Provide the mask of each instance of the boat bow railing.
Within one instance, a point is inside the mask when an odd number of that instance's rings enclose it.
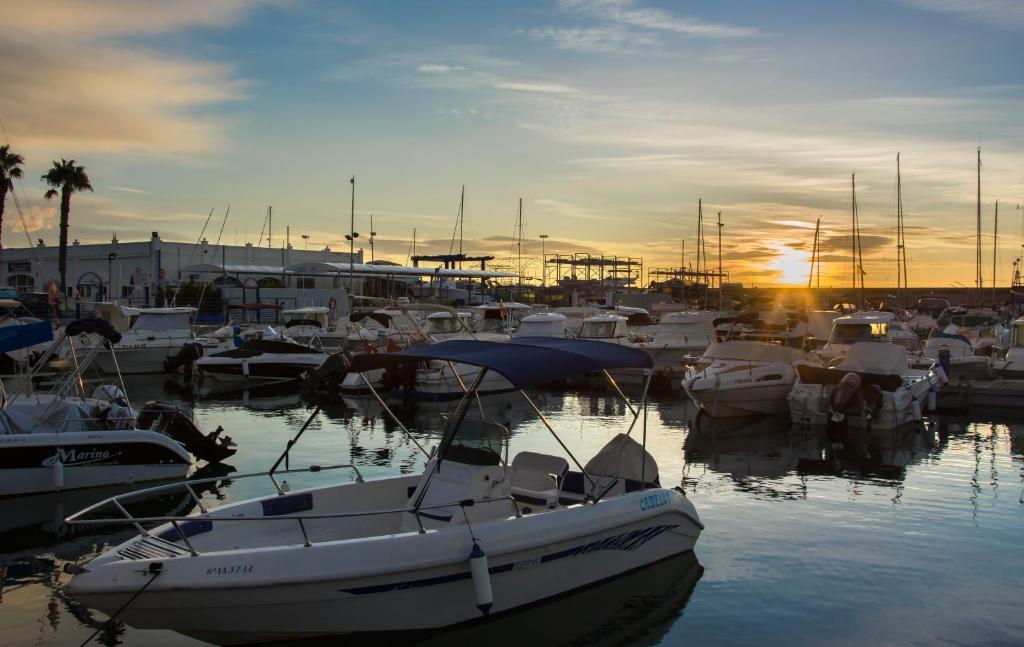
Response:
[[[287,514],[267,516],[213,516],[193,487],[219,481],[263,477],[269,477],[281,496],[288,494],[287,485],[283,487],[274,479],[275,474],[313,473],[339,469],[351,469],[355,474],[355,483],[366,482],[358,468],[353,463],[325,466],[314,465],[304,468],[212,477],[172,483],[119,494],[100,501],[67,517],[64,522],[70,525],[132,525],[143,538],[151,537],[150,531],[143,524],[170,524],[193,558],[199,554],[181,524],[195,521],[240,522],[259,522],[295,520],[302,534],[304,546],[309,547],[313,545],[304,522],[321,519],[333,519],[403,514],[414,514],[420,535],[426,532],[421,516],[421,512],[458,507],[463,509],[474,505],[508,501],[512,506],[514,517],[520,518],[522,514],[514,497],[509,495],[477,499],[466,499],[418,507],[362,511],[303,514]],[[132,515],[125,506],[128,501],[184,488],[200,510],[199,515],[148,516],[142,517]],[[109,507],[116,509],[123,516],[110,518],[86,518],[91,514]]]

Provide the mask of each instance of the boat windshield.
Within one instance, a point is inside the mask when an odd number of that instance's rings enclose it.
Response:
[[[447,317],[428,317],[425,323],[424,330],[427,334],[439,334],[456,333],[461,330],[461,326],[458,320],[453,317],[449,316]]]
[[[885,321],[877,323],[835,323],[829,341],[830,343],[849,344],[864,341],[888,341],[888,325]]]
[[[132,327],[132,331],[150,331],[155,332],[168,331],[191,330],[190,314],[187,312],[181,312],[179,313],[166,314],[144,313],[140,314]]]
[[[609,338],[622,336],[621,327],[619,324],[625,322],[613,321],[585,321],[580,333],[580,337],[587,338]]]

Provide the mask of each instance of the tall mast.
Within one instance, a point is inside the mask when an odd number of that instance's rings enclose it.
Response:
[[[854,277],[855,289],[858,276],[860,281],[859,300],[859,308],[864,309],[864,276],[862,248],[859,225],[859,214],[856,197],[855,180],[855,173],[852,176],[852,205],[854,236],[854,248],[855,252],[854,265],[855,272]]]
[[[458,252],[460,257],[459,264],[459,268],[462,269],[462,262],[461,257],[463,253],[463,237],[464,215],[464,203],[465,187],[463,184],[462,186],[460,198],[459,217],[459,248]]]
[[[370,235],[369,239],[371,250],[371,262],[375,261],[374,246],[374,240],[376,236],[376,233],[373,226],[373,216],[371,211],[370,216]]]
[[[977,150],[977,188],[976,211],[976,280],[977,296],[979,304],[982,300],[983,279],[982,278],[982,243],[981,238],[982,234],[981,225],[981,152],[980,145]]]
[[[997,276],[997,263],[998,249],[997,245],[998,235],[998,222],[999,202],[998,198],[995,203],[994,226],[993,251],[993,260],[992,264],[993,270],[992,293],[992,300],[993,306],[996,302]]]
[[[900,161],[900,153],[897,153],[896,164],[897,162],[897,295],[901,303],[905,305],[906,301],[903,291],[907,286],[903,283],[904,261],[904,253],[902,199]]]
[[[856,291],[857,285],[857,272],[856,249],[856,233],[857,229],[856,222],[856,209],[855,186],[855,174],[851,174],[851,247],[852,289]]]
[[[818,259],[818,247],[820,228],[820,216],[817,221],[814,233],[814,237],[812,247],[812,251],[811,264],[807,287],[810,289],[815,275],[815,266]]]
[[[521,298],[521,292],[523,279],[522,270],[522,199],[520,196],[519,200],[517,224],[518,232],[518,239],[517,243],[518,253],[518,266],[519,286],[517,290],[517,299]]]
[[[696,256],[696,266],[695,270],[698,277],[700,276],[701,268],[702,223],[702,198],[699,198],[698,205],[697,245]]]
[[[268,205],[267,215],[268,221],[268,248],[272,248],[271,237],[272,239],[272,205]]]
[[[354,173],[350,180],[352,188],[351,193],[350,231],[350,269],[348,295],[351,295],[354,285],[354,242],[355,238],[354,223],[355,186],[356,179]]]
[[[723,303],[722,280],[723,275],[722,270],[722,230],[723,226],[721,219],[721,210],[717,214],[718,218],[717,222],[718,230],[718,278],[719,300],[719,310],[723,310]]]

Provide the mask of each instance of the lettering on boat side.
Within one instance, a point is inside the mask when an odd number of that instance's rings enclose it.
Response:
[[[93,449],[86,450],[71,448],[67,449],[61,448],[56,451],[54,455],[43,460],[41,465],[45,467],[51,466],[59,460],[63,465],[77,465],[91,463],[100,463],[105,462],[120,455],[120,452],[113,452],[105,450]]]
[[[670,497],[666,492],[660,491],[641,497],[640,502],[641,510],[645,511],[670,504]]]
[[[254,565],[250,564],[245,565],[235,565],[209,568],[206,572],[207,575],[227,575],[252,573],[254,569]]]
[[[541,558],[542,557],[538,556],[533,558],[525,560],[515,562],[513,565],[513,570],[525,570],[536,566],[541,563]]]

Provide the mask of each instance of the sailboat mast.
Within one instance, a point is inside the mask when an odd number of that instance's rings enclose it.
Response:
[[[855,174],[851,174],[851,249],[852,289],[856,291],[857,285],[857,273],[856,250],[856,233],[857,229],[856,222],[855,176]]]
[[[518,229],[518,239],[517,243],[518,253],[518,266],[519,286],[517,290],[517,299],[521,299],[521,292],[523,279],[522,272],[522,199],[520,196],[519,200],[517,225]]]
[[[901,183],[900,160],[900,153],[897,153],[896,164],[897,162],[897,295],[900,300],[901,304],[905,304],[906,300],[903,291],[905,287],[902,280],[904,247],[903,242],[903,229],[902,198]]]
[[[976,211],[976,280],[977,296],[979,304],[982,300],[982,291],[983,287],[982,274],[982,246],[981,237],[982,235],[981,226],[981,150],[978,146],[977,153],[977,188]]]
[[[462,186],[460,198],[459,217],[459,221],[458,225],[459,229],[459,248],[458,252],[459,256],[459,268],[462,269],[463,239],[464,213],[464,203],[465,187],[463,184]]]
[[[815,274],[815,265],[817,261],[820,226],[820,217],[819,217],[816,224],[812,248],[811,265],[808,280],[808,289],[812,288],[812,284]]]
[[[271,244],[272,234],[272,205],[268,205],[267,215],[268,221],[268,248],[272,248],[272,242]]]
[[[721,219],[721,211],[717,212],[718,242],[718,279],[719,301],[719,310],[723,310],[723,301],[722,280],[723,276],[722,259],[722,230],[723,226]]]
[[[852,205],[854,229],[854,237],[856,257],[855,258],[855,280],[859,276],[860,285],[859,296],[859,308],[864,309],[864,274],[862,248],[859,225],[859,212],[857,204],[855,186],[855,174],[852,179]]]
[[[993,249],[993,260],[992,264],[993,270],[992,293],[992,300],[993,306],[996,302],[997,276],[997,263],[998,249],[997,245],[998,235],[998,222],[999,202],[997,198],[995,203],[994,226]]]

